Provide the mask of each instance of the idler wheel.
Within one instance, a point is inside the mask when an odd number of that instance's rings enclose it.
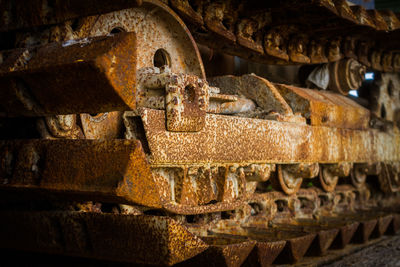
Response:
[[[330,75],[329,84],[329,89],[337,92],[343,95],[347,95],[351,90],[357,90],[361,85],[363,81],[366,70],[366,67],[361,64],[357,61],[353,59],[341,59],[343,60],[333,62],[329,64],[329,77]]]
[[[288,195],[290,195],[294,194],[298,192],[301,186],[303,180],[302,178],[298,178],[293,174],[285,170],[285,168],[280,165],[278,165],[276,175],[272,176],[270,180],[273,187],[277,190],[281,190]]]
[[[321,188],[327,192],[331,192],[334,191],[338,182],[339,176],[333,174],[328,168],[320,166],[319,179],[319,181]]]

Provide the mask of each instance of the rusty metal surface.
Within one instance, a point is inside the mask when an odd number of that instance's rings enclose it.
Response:
[[[400,125],[399,107],[400,103],[400,82],[399,78],[397,74],[384,73],[377,77],[375,84],[375,88],[369,91],[368,97],[371,103],[371,113],[375,116],[384,120],[390,121],[396,124],[396,125]]]
[[[208,79],[210,85],[220,88],[221,93],[234,95],[241,94],[248,98],[253,100],[260,107],[266,112],[270,112],[272,111],[280,113],[284,115],[291,115],[292,111],[289,106],[282,97],[276,87],[272,83],[265,79],[260,77],[253,74],[248,75],[244,75],[239,77],[231,76],[227,76],[213,77]]]
[[[318,243],[310,246],[315,249],[310,250],[310,254],[315,255],[324,255],[330,247],[331,246],[339,231],[339,229],[329,229],[327,230],[323,230],[319,231],[315,240],[314,241],[314,242]]]
[[[228,266],[226,267],[242,266],[242,263],[245,261],[249,254],[253,249],[256,241],[252,241],[244,239],[236,238],[238,239],[233,239],[221,237],[216,237],[208,236],[201,239],[210,246],[200,254],[187,261],[182,264],[184,266],[206,266]]]
[[[329,84],[329,89],[344,95],[348,94],[350,90],[357,90],[361,86],[364,79],[365,74],[366,70],[366,66],[365,66],[353,59],[342,59],[344,60],[337,61],[329,64],[329,77],[330,75]]]
[[[208,103],[208,87],[205,83],[194,76],[177,75],[172,77],[166,88],[166,95],[165,100],[166,104],[166,123],[168,131],[176,131],[180,132],[197,131],[201,130],[204,126],[205,122],[205,116]]]
[[[239,162],[243,164],[250,163],[285,163],[308,162],[319,162],[324,163],[345,161],[353,162],[390,161],[399,161],[399,147],[400,138],[397,132],[388,133],[375,130],[357,130],[311,126],[272,121],[234,117],[207,114],[205,128],[197,133],[186,133],[168,132],[165,127],[165,117],[164,112],[155,110],[143,109],[141,115],[151,153],[151,164],[156,165],[186,164],[191,163],[198,164],[216,162],[220,163]]]
[[[118,203],[134,203],[151,207],[161,208],[161,201],[157,184],[154,180],[145,155],[139,141],[117,140],[108,141],[90,140],[23,140],[19,141],[1,141],[1,177],[3,190],[17,190],[21,191],[28,190],[46,191],[61,194],[76,196],[75,198],[88,200],[98,198],[103,201],[110,201]]]
[[[0,5],[2,16],[0,31],[7,31],[22,28],[32,27],[49,24],[53,24],[72,19],[84,16],[99,14],[121,9],[142,5],[142,0],[127,1],[123,0],[119,1],[111,1],[107,0],[103,1],[77,1],[73,0],[68,2],[62,1],[57,1],[50,3],[44,0],[24,2],[11,0],[12,1],[4,0],[0,3]]]
[[[41,137],[49,140],[22,140],[0,141],[0,216],[5,226],[0,228],[0,247],[124,262],[160,265],[241,266],[299,262],[306,255],[325,255],[331,247],[344,247],[350,242],[365,242],[400,228],[400,218],[392,213],[400,203],[394,193],[400,189],[400,135],[398,127],[370,128],[370,112],[344,96],[273,83],[255,75],[215,77],[209,80],[212,86],[207,84],[198,48],[191,34],[179,17],[164,3],[169,4],[186,20],[197,41],[225,52],[268,63],[281,64],[328,63],[335,67],[332,89],[344,94],[359,87],[364,68],[357,62],[389,72],[398,70],[400,55],[385,45],[385,41],[400,25],[399,20],[390,12],[368,12],[358,7],[350,7],[346,1],[319,0],[310,2],[254,3],[251,9],[246,1],[155,1],[134,2],[135,7],[106,14],[108,4],[93,16],[46,26],[34,32],[29,29],[9,33],[15,39],[4,45],[26,48],[0,52],[0,78],[10,87],[0,93],[7,101],[1,104],[8,115],[54,115],[38,120]],[[53,23],[69,18],[69,12],[53,17],[57,4],[44,21],[32,15],[35,22],[21,20],[15,27]],[[397,101],[389,116],[380,109],[374,115],[396,123]],[[366,184],[367,175],[379,183],[381,191]],[[38,12],[39,18],[49,6],[46,1]],[[399,97],[392,87],[384,87],[388,94]],[[100,60],[103,69],[92,70]],[[336,186],[340,177],[347,184]],[[387,212],[375,213],[380,207]],[[62,138],[87,140],[56,140]],[[79,16],[87,16],[83,9]],[[121,139],[125,127],[125,140]]]
[[[283,250],[276,260],[277,260],[278,264],[280,262],[286,263],[287,262],[291,263],[295,263],[299,261],[305,254],[309,248],[315,237],[315,234],[304,234],[301,236],[292,238],[288,240],[287,241],[285,246]]]
[[[85,25],[85,16],[103,14],[114,10],[114,15],[107,15],[107,20],[113,17],[117,26],[126,29],[121,14],[134,7],[147,9],[149,3],[166,10],[167,6],[161,3],[169,4],[188,25],[195,37],[196,41],[217,49],[253,60],[277,64],[322,63],[328,60],[332,62],[340,59],[345,55],[357,55],[359,61],[367,63],[369,54],[366,50],[359,52],[365,48],[364,43],[376,43],[369,46],[372,52],[384,50],[390,53],[397,53],[395,47],[400,42],[396,30],[400,25],[399,20],[393,12],[372,10],[367,11],[360,6],[349,6],[346,1],[299,1],[294,4],[289,1],[282,1],[278,4],[271,2],[254,3],[243,1],[226,1],[215,3],[207,1],[192,1],[184,0],[167,2],[163,1],[103,1],[97,6],[91,0],[79,1],[70,1],[67,5],[57,1],[51,4],[40,0],[30,1],[29,5],[22,4],[17,1],[3,0],[1,6],[4,10],[2,16],[3,23],[0,31],[11,31],[22,28],[29,28],[42,25],[51,28],[53,24],[58,24],[53,32],[66,31],[79,36],[82,28],[90,29],[91,25]],[[350,51],[344,47],[349,35],[355,44]],[[95,25],[106,25],[103,15]],[[394,63],[390,62],[387,70],[393,71],[392,67]],[[177,15],[173,15],[176,19],[180,20]],[[98,19],[89,18],[92,22]],[[119,12],[118,18],[113,16]]]
[[[107,202],[140,205],[146,209],[153,208],[163,209],[176,214],[201,214],[209,212],[218,212],[235,209],[244,205],[243,199],[246,195],[244,177],[237,177],[237,171],[222,173],[224,168],[219,168],[220,174],[215,175],[210,172],[218,171],[218,167],[211,170],[194,168],[190,170],[184,169],[185,176],[174,175],[174,169],[151,169],[146,156],[139,141],[135,140],[61,140],[18,140],[0,142],[0,178],[2,182],[0,190],[7,193],[3,199],[9,199],[10,194],[26,194],[26,198],[39,199],[37,198],[85,201],[89,200]],[[195,188],[191,187],[191,179],[199,180]],[[215,188],[211,186],[211,181],[218,184]]]
[[[122,118],[122,112],[107,112],[109,113],[87,114],[80,114],[80,118],[82,127],[83,135],[84,133],[86,139],[116,139],[121,137],[124,129],[122,123],[123,125]]]
[[[350,242],[353,237],[359,226],[359,222],[351,222],[344,225],[339,228],[339,233],[336,238],[333,242],[332,246],[338,248],[343,248]]]
[[[185,0],[171,2],[171,6],[189,25],[197,41],[210,47],[252,60],[271,64],[322,63],[328,61],[333,62],[349,55],[369,66],[369,56],[368,49],[375,51],[382,49],[390,50],[395,48],[388,46],[388,39],[392,44],[398,42],[395,32],[391,32],[398,28],[398,19],[394,13],[374,10],[365,10],[362,6],[350,5],[345,1],[301,1],[294,3],[290,1],[282,1],[278,4],[270,2],[256,3],[239,2],[231,1],[216,3],[205,1],[199,1],[193,2]],[[352,45],[347,47],[346,42],[350,37]],[[377,45],[364,46],[368,42],[373,42]]]
[[[13,51],[19,56],[12,56],[1,65],[0,82],[2,84],[1,97],[3,99],[2,108],[7,115],[43,115],[81,113],[95,113],[116,110],[127,110],[135,108],[136,64],[136,38],[134,33],[120,33],[120,34],[108,37],[101,37],[61,43],[53,43],[33,49]]]
[[[334,93],[302,88],[281,84],[277,84],[276,86],[283,97],[288,103],[293,110],[293,112],[299,112],[306,118],[310,120],[311,125],[316,126],[324,126],[340,128],[355,129],[367,129],[369,126],[369,122],[370,112],[365,108],[344,96]]]
[[[86,19],[86,25],[83,30],[79,34],[81,38],[89,36],[102,36],[107,35],[115,29],[120,31],[135,32],[137,40],[137,51],[140,51],[137,56],[137,69],[149,67],[162,67],[154,65],[154,58],[156,51],[162,49],[165,53],[166,63],[174,73],[182,73],[195,75],[200,78],[204,78],[205,74],[200,54],[193,38],[190,32],[180,18],[169,8],[158,1],[144,1],[140,7],[122,10],[98,16],[94,21],[90,17]]]
[[[353,238],[355,242],[364,243],[366,243],[369,239],[377,223],[377,219],[375,218],[371,219],[369,219],[367,220],[361,221],[359,226],[356,232],[355,233]]]
[[[130,215],[104,213],[103,209],[95,211],[82,210],[78,212],[60,211],[7,211],[3,205],[0,212],[2,220],[0,247],[4,248],[67,255],[122,262],[142,263],[158,265],[171,265],[177,263],[181,266],[201,266],[213,264],[217,266],[255,266],[267,266],[273,263],[291,263],[298,262],[308,256],[326,254],[331,248],[346,247],[349,242],[367,241],[380,236],[372,233],[386,233],[389,225],[397,224],[396,215],[366,211],[352,212],[336,216],[331,212],[329,217],[319,216],[305,220],[280,217],[271,220],[267,229],[261,225],[251,227],[247,226],[245,221],[228,220],[224,228],[213,222],[186,222],[178,217],[172,218],[160,215],[156,216]],[[395,206],[385,206],[392,210]],[[388,229],[397,232],[398,228]],[[260,217],[265,221],[266,217]]]
[[[382,263],[389,263],[394,266],[398,261],[398,257],[393,257],[394,253],[397,255],[396,249],[398,245],[399,238],[397,234],[396,236],[385,236],[381,238],[372,240],[366,244],[362,245],[358,244],[352,244],[341,250],[330,250],[328,254],[324,257],[305,257],[296,266],[324,265],[331,264],[328,266],[337,266],[342,263],[347,264],[354,264],[359,262],[359,260],[371,266],[376,266]],[[18,251],[10,249],[3,249],[1,255],[5,266],[9,266],[22,265],[28,262],[32,265],[46,265],[69,266],[73,265],[96,266],[125,266],[130,264],[113,261],[103,261],[84,258],[68,257],[60,255],[56,255]],[[384,259],[378,256],[382,256],[382,249],[386,250]],[[270,264],[267,265],[259,264],[249,266],[269,266]],[[341,259],[345,256],[344,260]]]
[[[74,212],[28,212],[2,211],[1,214],[3,226],[0,231],[1,240],[0,247],[5,248],[23,249],[23,250],[84,257],[122,262],[130,262],[169,266],[195,256],[209,247],[206,243],[191,233],[183,226],[172,219],[165,217],[90,213]]]
[[[375,237],[380,237],[385,234],[388,230],[390,224],[393,220],[393,215],[389,214],[390,215],[384,215],[378,218],[378,221],[374,231],[372,234]]]
[[[279,241],[270,241],[272,242],[264,241],[258,241],[254,248],[249,255],[243,265],[244,266],[268,266],[272,264],[284,248],[286,244],[286,240],[283,240]]]

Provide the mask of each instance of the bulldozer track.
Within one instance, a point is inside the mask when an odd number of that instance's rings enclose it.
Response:
[[[33,259],[53,255],[55,261],[78,259],[102,263],[154,265],[161,266],[264,266],[284,264],[324,264],[397,234],[400,228],[400,53],[397,49],[400,42],[400,20],[398,15],[390,11],[367,10],[342,0],[282,1],[278,2],[186,0],[146,1],[28,1],[0,0],[0,237],[0,247],[5,254],[16,255],[23,252]],[[279,84],[263,74],[236,73],[230,69],[237,61],[266,65],[299,65],[298,82]],[[375,71],[375,80],[369,83],[364,80],[366,70]],[[349,92],[357,91],[358,97],[349,96]]]

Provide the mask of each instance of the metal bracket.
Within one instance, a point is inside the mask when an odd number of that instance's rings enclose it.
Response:
[[[207,83],[195,76],[182,74],[173,74],[170,80],[166,85],[166,126],[169,131],[186,132],[200,131],[205,126],[205,118],[208,101],[208,88]]]

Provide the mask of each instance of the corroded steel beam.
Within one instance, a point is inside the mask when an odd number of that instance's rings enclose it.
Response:
[[[44,190],[49,193],[67,195],[73,199],[83,199],[119,203],[134,203],[156,208],[161,208],[161,201],[159,196],[160,190],[154,180],[144,152],[139,141],[117,140],[106,141],[94,140],[33,140],[17,141],[0,141],[0,178],[2,182],[2,190],[7,191],[23,190],[28,189],[32,192]]]
[[[0,105],[0,109],[7,115],[17,115],[30,116],[58,114],[87,113],[95,113],[119,110],[127,110],[134,109],[136,105],[135,93],[136,85],[136,35],[132,33],[121,33],[110,36],[73,40],[62,43],[52,43],[31,49],[18,49],[11,52],[0,66],[0,98],[5,100]]]
[[[336,128],[312,126],[301,124],[207,114],[204,129],[196,133],[168,132],[165,127],[165,115],[163,111],[143,109],[141,114],[151,154],[151,165],[169,165],[211,163],[227,163],[238,162],[242,164],[251,163],[285,163],[308,162],[333,163],[338,162],[365,162],[396,161],[400,160],[400,135],[396,129],[391,132],[381,132],[377,130],[356,130]]]

